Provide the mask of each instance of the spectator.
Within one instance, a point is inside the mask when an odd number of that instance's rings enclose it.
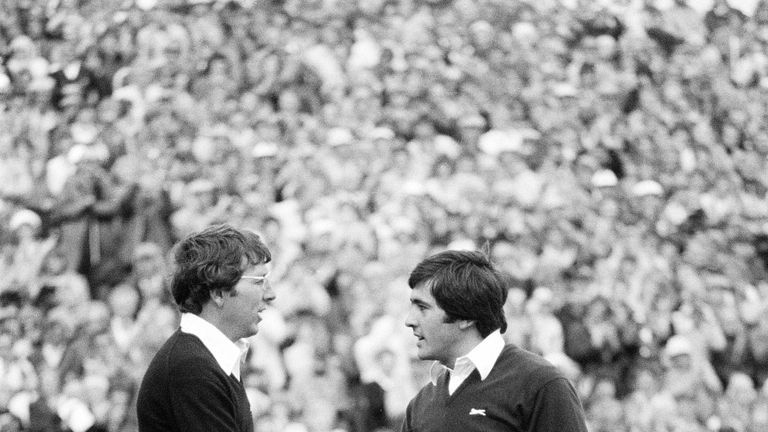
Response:
[[[14,365],[30,361],[40,386],[0,388],[0,411],[10,427],[28,427],[23,409],[45,392],[49,408],[70,428],[132,429],[131,395],[147,361],[176,325],[177,315],[168,305],[165,255],[171,243],[190,229],[226,219],[261,228],[275,254],[274,270],[301,301],[276,307],[274,321],[284,323],[259,349],[273,353],[251,368],[254,397],[276,401],[254,410],[264,428],[308,430],[319,425],[362,432],[363,386],[377,382],[385,407],[406,396],[410,386],[387,386],[394,374],[425,383],[425,373],[396,348],[381,349],[375,360],[354,357],[353,347],[370,336],[372,326],[403,314],[396,293],[405,283],[394,277],[428,254],[449,247],[478,247],[488,242],[497,265],[509,273],[508,320],[520,329],[507,335],[518,344],[543,351],[574,376],[585,399],[594,393],[597,406],[622,404],[626,425],[616,426],[615,409],[593,410],[593,428],[715,428],[718,407],[735,405],[718,388],[743,371],[758,385],[768,377],[765,267],[765,107],[761,99],[767,72],[764,50],[768,26],[768,3],[704,2],[455,1],[277,2],[84,1],[41,4],[25,1],[0,1],[0,221],[0,317],[16,351]],[[337,402],[320,400],[292,386],[298,366],[284,354],[314,352],[312,385],[344,395]],[[110,302],[93,342],[85,343],[84,306],[94,299]],[[691,342],[691,367],[666,368],[665,348],[680,336]],[[762,392],[741,426],[763,431]],[[42,381],[65,365],[73,379],[43,391]],[[686,396],[708,382],[705,401]],[[306,320],[300,332],[288,325],[297,315]],[[130,329],[143,336],[128,344]],[[287,389],[302,395],[293,405]]]
[[[126,284],[119,284],[111,289],[107,298],[107,302],[111,312],[110,329],[111,336],[115,345],[123,355],[129,355],[135,341],[139,336],[139,327],[136,321],[137,317],[142,305],[142,296],[141,292],[137,286]]]
[[[724,427],[731,427],[737,430],[745,430],[748,425],[753,405],[757,398],[757,392],[754,387],[754,384],[749,376],[743,373],[735,372],[729,378],[725,391],[724,398],[719,401],[718,408],[718,414]]]
[[[701,424],[714,413],[714,404],[716,399],[722,391],[722,385],[713,372],[706,358],[695,355],[693,345],[685,336],[675,335],[665,345],[664,352],[667,369],[664,376],[663,389],[673,397],[677,406],[677,413],[686,415],[680,422],[696,424],[697,422]]]
[[[597,380],[591,396],[585,403],[588,422],[594,425],[590,430],[599,431],[612,431],[621,429],[624,415],[624,408],[620,402],[616,399],[616,390],[615,385],[610,378],[604,377]]]
[[[14,237],[14,249],[8,268],[4,271],[6,283],[14,287],[21,287],[29,298],[36,298],[36,278],[40,272],[43,265],[43,259],[56,244],[57,239],[53,237],[41,237],[42,221],[39,215],[30,210],[22,209],[13,214],[8,225]]]
[[[170,303],[170,297],[167,276],[167,271],[166,258],[161,249],[157,244],[149,242],[139,244],[134,248],[131,267],[131,274],[129,278],[132,285],[139,289],[142,306],[150,302]]]
[[[68,263],[68,258],[63,250],[57,248],[52,250],[43,257],[42,267],[38,276],[38,298],[48,294],[51,298],[51,307],[59,306],[74,313],[78,308],[89,300],[91,294],[87,280],[83,275],[72,270]]]

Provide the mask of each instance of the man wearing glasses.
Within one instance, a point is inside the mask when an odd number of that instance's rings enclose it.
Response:
[[[240,376],[241,359],[247,350],[247,344],[240,340],[257,334],[261,313],[276,297],[267,277],[271,253],[256,233],[219,224],[188,236],[174,247],[175,268],[171,284],[173,298],[182,313],[180,327],[168,340],[154,357],[145,374],[138,394],[137,409],[140,432],[171,431],[212,431],[253,432],[253,424],[250,408]]]

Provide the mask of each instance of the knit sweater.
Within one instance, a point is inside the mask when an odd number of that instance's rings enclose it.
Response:
[[[234,377],[225,373],[205,346],[196,336],[177,330],[161,348],[152,360],[144,377],[138,394],[137,411],[140,432],[253,432],[253,425],[250,408],[243,385]]]
[[[443,373],[435,384],[427,384],[408,405],[401,432],[476,432],[587,432],[582,406],[571,383],[552,365],[541,357],[512,345],[506,345],[486,379],[482,381],[476,369],[452,395],[448,395],[448,373]]]

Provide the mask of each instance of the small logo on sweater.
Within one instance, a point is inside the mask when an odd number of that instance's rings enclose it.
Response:
[[[485,409],[481,409],[471,408],[469,414],[471,416],[479,415],[482,416],[486,416],[486,411]]]

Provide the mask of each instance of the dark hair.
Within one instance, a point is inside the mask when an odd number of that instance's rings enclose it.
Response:
[[[215,290],[230,291],[239,280],[247,266],[270,262],[271,253],[257,234],[247,230],[238,230],[226,224],[209,227],[200,232],[191,234],[179,242],[174,248],[174,260],[175,268],[171,283],[171,289],[174,300],[179,306],[180,311],[200,314],[203,306],[210,298],[210,292]]]
[[[7,290],[0,292],[0,307],[7,307],[12,306],[16,308],[21,308],[24,303],[24,297],[20,291],[15,289],[7,289]]]
[[[439,307],[446,312],[449,322],[460,320],[471,320],[476,322],[477,329],[484,338],[497,329],[505,332],[507,325],[503,309],[507,296],[507,289],[500,274],[495,268],[487,256],[481,252],[465,251],[445,251],[426,258],[411,272],[408,283],[411,288],[423,283],[430,283],[430,290]]]

